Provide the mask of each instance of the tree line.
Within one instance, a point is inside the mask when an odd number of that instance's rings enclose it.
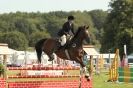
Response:
[[[120,52],[120,54],[121,58],[124,53],[124,49],[123,46],[126,45],[127,45],[127,54],[129,54],[133,53],[133,0],[111,0],[110,5],[111,9],[110,9],[103,28],[104,30],[103,37],[101,43],[102,46],[101,49],[102,52],[108,52],[110,49],[110,52],[112,52],[118,48]]]
[[[107,13],[106,11],[98,10],[94,10],[92,11],[86,11],[82,12],[78,11],[74,12],[75,11],[69,12],[60,11],[45,13],[41,13],[39,12],[35,13],[31,13],[21,12],[0,14],[0,42],[8,43],[11,48],[19,50],[23,50],[30,46],[30,47],[34,47],[35,43],[39,40],[43,38],[55,37],[59,37],[57,36],[57,32],[62,28],[63,23],[67,21],[67,17],[70,15],[74,15],[75,19],[75,27],[74,25],[75,33],[79,26],[88,25],[90,26],[89,30],[91,35],[91,44],[98,46],[100,46],[100,44],[99,40],[101,37],[100,31],[102,30],[103,26],[102,26],[107,15]]]

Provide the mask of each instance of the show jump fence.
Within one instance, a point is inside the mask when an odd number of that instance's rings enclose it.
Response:
[[[16,76],[7,76],[7,78],[9,81],[7,81],[7,84],[8,88],[92,88],[92,81],[87,81],[83,76],[77,75],[30,75],[18,76],[14,75]],[[17,71],[24,70],[34,70],[32,71],[39,70],[69,70],[73,71],[74,70],[78,70],[79,72],[80,68],[76,67],[34,67],[30,68],[26,67],[28,68],[16,67],[11,67],[7,69],[10,70],[19,70]],[[36,80],[39,79],[40,79],[41,77],[41,80]],[[13,81],[10,81],[11,80],[13,79]],[[19,80],[19,81],[17,80],[18,78]],[[29,80],[30,79],[32,80]]]
[[[119,61],[119,49],[117,49],[115,55],[115,56],[109,69],[109,80],[107,81],[117,81],[118,79],[118,73],[117,69],[118,71]]]
[[[8,44],[0,44],[0,48],[1,50],[0,55],[3,55],[3,63],[5,68],[3,69],[5,69],[4,74],[4,78],[6,79],[0,79],[0,88],[92,88],[92,79],[91,81],[87,81],[83,76],[79,75],[23,75],[25,76],[17,75],[7,75],[8,70],[9,71],[13,71],[11,73],[24,70],[28,71],[29,70],[33,71],[38,70],[45,70],[43,71],[50,70],[76,70],[80,71],[79,68],[71,68],[57,67],[59,68],[55,67],[45,67],[33,68],[35,67],[31,68],[20,68],[22,67],[14,68],[9,68],[5,67],[7,66],[7,55],[10,55],[11,54],[8,48]]]
[[[133,68],[131,67],[127,67],[129,66],[122,67],[120,66],[119,55],[119,51],[117,48],[115,56],[111,65],[111,68],[109,70],[109,80],[107,81],[115,82],[113,81],[124,82],[131,82],[129,83],[133,82]]]
[[[133,84],[133,68],[125,67],[119,67],[118,70],[119,75],[118,80],[120,82],[132,82]]]

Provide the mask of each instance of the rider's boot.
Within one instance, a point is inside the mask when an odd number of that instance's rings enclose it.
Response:
[[[65,49],[65,45],[62,46],[61,44],[59,48],[58,49],[58,50],[63,49]]]
[[[54,54],[51,54],[49,57],[48,61],[53,61],[54,59]]]

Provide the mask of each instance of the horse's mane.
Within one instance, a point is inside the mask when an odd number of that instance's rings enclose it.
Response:
[[[78,27],[78,29],[75,34],[73,38],[72,39],[73,41],[76,37],[77,38],[78,35],[82,29],[82,26]]]

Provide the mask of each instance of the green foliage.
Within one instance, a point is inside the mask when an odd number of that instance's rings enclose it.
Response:
[[[0,63],[0,77],[3,73],[4,75],[4,67],[2,63]]]
[[[133,52],[132,49],[133,51],[133,41],[132,43],[133,39],[133,0],[111,0],[110,5],[111,9],[109,14],[108,15],[104,28],[104,32],[102,44],[102,48],[101,51],[106,52],[107,52],[109,48],[110,49],[114,52],[115,49],[118,48],[120,49],[120,54],[124,53],[123,52],[123,45],[126,44],[127,46],[127,53],[129,54]]]
[[[108,71],[105,70],[104,72],[101,71],[100,75],[93,75],[92,79],[93,81],[93,87],[96,88],[132,88],[132,83],[126,83],[128,82],[123,83],[115,82],[108,82],[106,81],[110,78],[109,77]],[[106,72],[106,73],[105,74],[105,72]]]
[[[75,12],[73,12],[73,16],[74,15],[76,19],[75,20],[75,24],[76,30],[78,26],[81,25],[85,25],[89,26],[89,30],[88,28],[91,38],[90,44],[91,44],[99,46],[100,45],[99,41],[96,37],[97,33],[97,29],[95,27],[94,29],[94,24],[91,17],[88,13],[89,12],[83,12],[83,13],[79,11]]]
[[[89,25],[90,26],[89,31],[91,35],[91,44],[93,44],[97,46],[101,45],[100,44],[99,40],[100,40],[102,34],[99,31],[98,27],[95,27],[95,25],[99,24],[100,28],[102,29],[101,23],[102,24],[103,24],[101,20],[106,18],[105,17],[105,16],[101,14],[107,13],[103,11],[96,10],[96,11],[89,12],[85,11],[84,12],[76,11],[68,12],[60,11],[45,13],[36,12],[36,13],[17,12],[16,13],[0,14],[0,32],[6,34],[11,32],[12,34],[15,30],[15,32],[20,32],[24,35],[26,39],[23,40],[28,41],[28,43],[29,47],[34,46],[34,45],[37,40],[51,36],[52,37],[57,37],[57,33],[62,27],[64,23],[65,22],[67,21],[67,17],[70,15],[74,15],[75,17],[75,31],[77,30],[79,26],[85,25]],[[15,49],[19,49],[20,50],[25,49],[26,46],[27,48],[27,42],[24,46],[24,44],[18,44],[19,41],[20,43],[20,39],[17,43],[18,38],[17,40],[15,37],[11,37],[11,36],[5,35],[9,37],[8,38],[4,36],[5,37],[0,37],[0,42],[2,42],[9,43],[10,47]],[[94,13],[98,14],[93,17],[92,16],[93,13],[96,14]],[[15,41],[13,42],[14,44],[11,43],[11,40]],[[3,36],[3,34],[0,34],[0,36]],[[23,49],[22,46],[19,45],[23,45]],[[100,20],[97,19],[99,18]],[[39,33],[40,31],[40,35]]]
[[[25,50],[28,46],[28,42],[24,34],[20,32],[14,31],[16,32],[10,32],[4,33],[0,35],[1,36],[0,41],[0,42],[7,43],[8,44],[10,48],[20,50]]]
[[[94,28],[95,26],[98,30],[102,29],[107,16],[107,12],[106,12],[102,10],[93,10],[89,12],[89,13],[92,18],[94,24]]]
[[[50,38],[50,37],[49,33],[45,32],[34,32],[36,33],[32,33],[30,39],[30,43],[29,41],[30,46],[34,47],[35,43],[41,39],[46,38]]]
[[[93,10],[88,13],[88,15],[89,13],[92,18],[92,20],[94,24],[94,26],[97,30],[95,32],[96,39],[100,41],[101,42],[102,41],[103,29],[104,24],[107,16],[107,12],[106,12],[102,10]]]

